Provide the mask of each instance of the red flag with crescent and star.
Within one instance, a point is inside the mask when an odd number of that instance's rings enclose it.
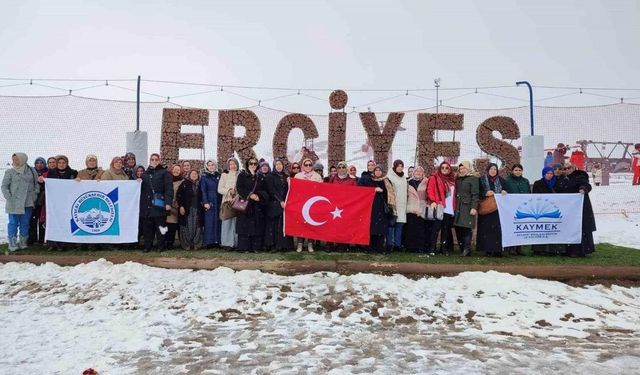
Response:
[[[284,222],[284,231],[286,235],[330,242],[369,245],[371,210],[375,193],[375,188],[366,187],[348,186],[337,184],[324,183],[291,178],[289,182],[289,189],[285,205]]]

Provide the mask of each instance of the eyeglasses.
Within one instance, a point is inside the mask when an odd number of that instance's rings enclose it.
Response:
[[[566,170],[571,170],[575,168],[573,167],[566,167],[562,169]]]
[[[291,167],[293,169],[300,169],[300,166],[296,165]]]
[[[304,167],[311,167],[312,165],[313,164],[306,163],[302,165],[306,166]]]

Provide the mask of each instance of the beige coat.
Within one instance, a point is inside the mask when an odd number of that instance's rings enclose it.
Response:
[[[407,203],[408,196],[407,195],[408,187],[406,178],[398,176],[393,171],[387,174],[388,181],[389,180],[393,186],[395,194],[397,222],[400,223],[406,223]]]
[[[121,169],[119,170],[109,169],[105,171],[104,171],[99,179],[104,180],[129,180],[129,178],[127,174]]]
[[[174,197],[171,205],[171,209],[169,214],[167,217],[166,221],[167,223],[176,224],[178,223],[179,213],[178,209],[177,196],[176,192],[184,180],[180,180],[178,181],[173,181],[173,189],[174,193],[173,197]]]
[[[238,172],[236,171],[229,171],[225,173],[222,173],[218,184],[218,193],[222,195],[223,199],[221,203],[231,200],[231,196],[227,194],[231,191],[235,192],[236,183]]]
[[[323,182],[321,175],[314,171],[313,170],[311,177],[312,178],[307,178],[303,172],[300,172],[295,175],[294,178],[298,179],[302,179],[319,182]]]
[[[407,201],[406,212],[414,214],[424,219],[425,219],[425,212],[427,205],[427,188],[428,178],[424,178],[419,185],[417,190],[409,184],[408,189],[408,197]]]

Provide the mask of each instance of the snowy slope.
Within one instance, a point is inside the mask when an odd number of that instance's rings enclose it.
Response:
[[[401,276],[316,274],[287,277],[252,271],[235,272],[224,267],[213,271],[165,270],[132,263],[117,266],[103,260],[73,267],[11,263],[0,266],[0,322],[1,330],[0,373],[78,373],[90,365],[104,374],[160,373],[236,373],[380,373],[545,373],[569,369],[571,373],[629,373],[640,367],[640,288],[602,287],[575,288],[558,282],[535,280],[507,274],[471,272],[448,278],[425,278],[414,281]]]

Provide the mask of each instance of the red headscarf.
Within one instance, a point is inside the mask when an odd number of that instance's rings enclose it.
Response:
[[[455,175],[449,163],[444,160],[438,167],[438,169],[431,176],[436,178],[438,182],[448,190],[450,187],[455,185]],[[442,166],[445,165],[449,167],[450,172],[446,175],[442,173]]]

